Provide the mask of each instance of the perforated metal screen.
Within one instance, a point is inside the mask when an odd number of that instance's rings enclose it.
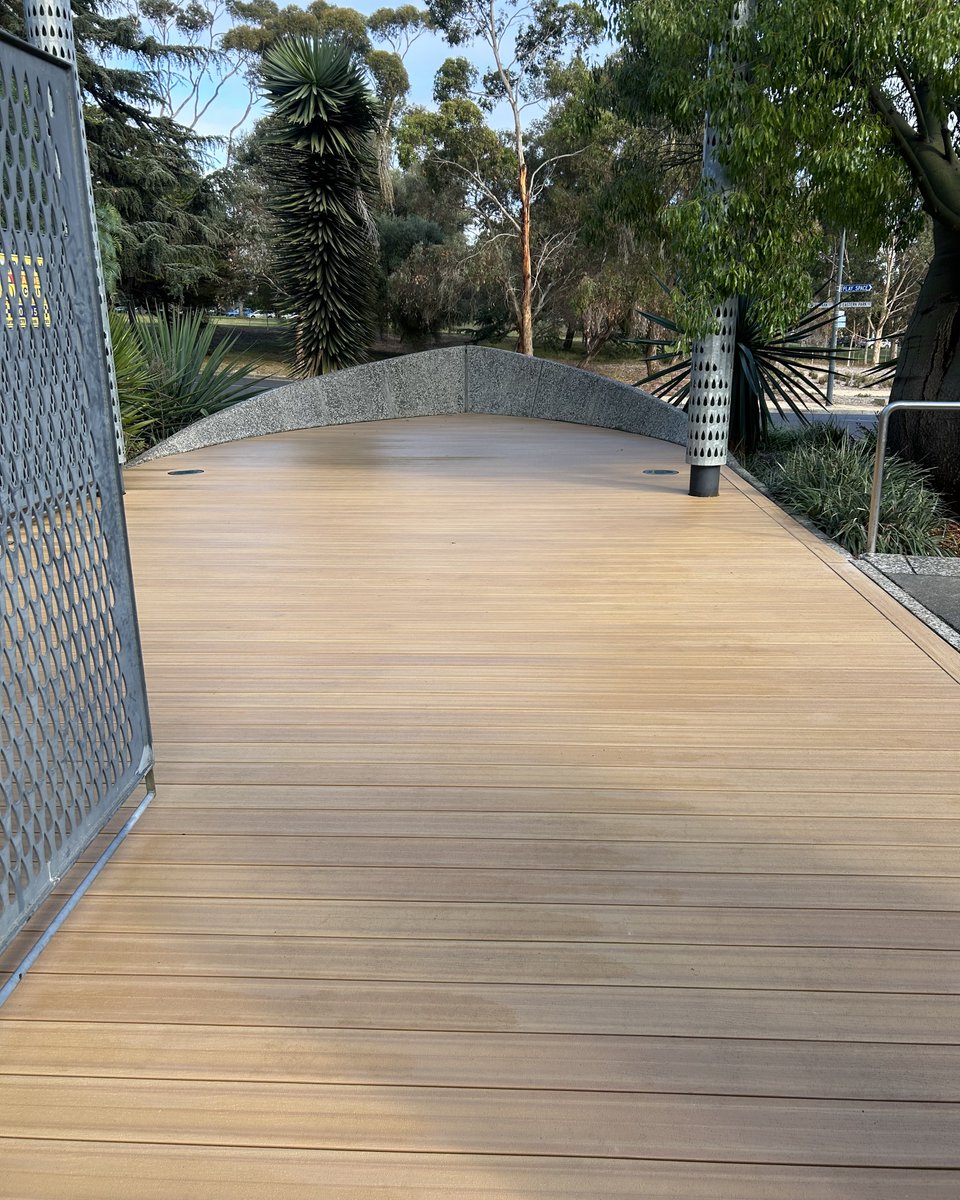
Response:
[[[151,764],[149,725],[115,449],[90,216],[86,199],[75,83],[68,66],[0,36],[0,268],[3,294],[0,369],[0,500],[4,528],[0,562],[2,702],[0,717],[0,947],[4,944],[134,788]]]

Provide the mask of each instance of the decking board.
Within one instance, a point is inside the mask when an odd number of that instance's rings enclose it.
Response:
[[[206,473],[173,478],[164,459],[127,474],[127,505],[158,757],[158,799],[0,1015],[0,1198],[115,1200],[135,1182],[138,1200],[375,1200],[774,1200],[944,1200],[960,1191],[960,753],[945,732],[960,723],[960,658],[833,551],[730,473],[716,502],[688,499],[678,448],[605,430],[485,417],[451,417],[306,431],[212,448],[176,460]]]

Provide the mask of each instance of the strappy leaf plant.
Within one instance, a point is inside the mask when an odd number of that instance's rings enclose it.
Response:
[[[111,334],[122,421],[129,457],[136,454],[199,419],[257,394],[263,386],[253,373],[256,363],[231,363],[235,339],[228,337],[214,343],[216,327],[199,312],[161,312],[138,316],[131,322],[120,313],[110,313]]]
[[[770,337],[765,334],[757,318],[757,305],[748,297],[740,297],[731,410],[730,444],[736,454],[751,454],[767,439],[771,426],[771,407],[782,419],[791,413],[807,424],[807,411],[811,406],[826,407],[825,394],[808,373],[812,364],[822,362],[828,353],[823,347],[805,344],[805,340],[829,327],[834,319],[834,306],[814,309],[782,335]],[[684,335],[676,323],[663,316],[643,314],[669,334],[668,338],[647,340],[659,349],[652,360],[667,363],[636,385],[677,406],[686,406],[690,391],[691,357],[680,353]],[[846,358],[843,351],[834,351],[836,358]]]
[[[263,86],[272,109],[268,166],[271,178],[271,206],[276,222],[276,260],[288,310],[296,316],[295,371],[302,376],[320,374],[364,360],[374,329],[376,262],[376,232],[368,207],[378,195],[376,152],[377,105],[361,69],[343,47],[314,38],[286,37],[265,54],[262,69]]]

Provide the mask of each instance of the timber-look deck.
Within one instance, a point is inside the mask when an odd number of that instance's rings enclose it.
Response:
[[[0,1014],[0,1193],[4,1200],[634,1200],[944,1200],[960,1196],[960,754],[960,658],[840,557],[729,472],[719,501],[689,500],[679,447],[607,430],[504,418],[461,416],[325,428],[224,445],[130,471],[127,503],[157,750],[159,797]]]

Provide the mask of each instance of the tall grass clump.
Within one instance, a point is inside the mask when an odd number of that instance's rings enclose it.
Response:
[[[864,553],[877,436],[869,432],[857,440],[836,426],[824,425],[777,433],[767,451],[752,458],[747,465],[786,508],[803,516],[853,554]],[[949,516],[941,498],[929,485],[926,470],[892,456],[887,459],[881,503],[878,553],[940,556],[944,553],[943,536]]]

